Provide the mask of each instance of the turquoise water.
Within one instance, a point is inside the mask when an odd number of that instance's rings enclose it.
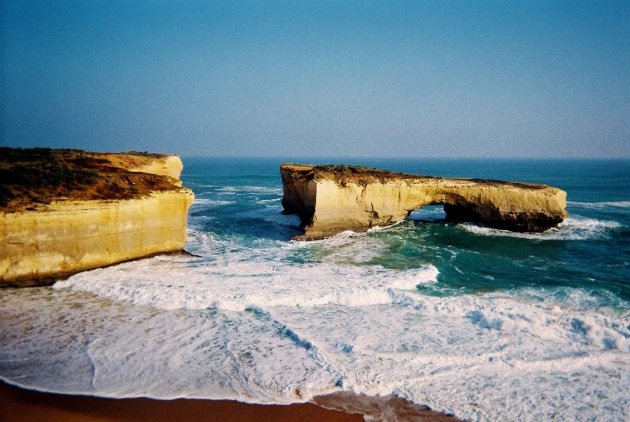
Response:
[[[187,249],[197,256],[161,256],[82,273],[47,288],[0,291],[0,377],[8,382],[41,390],[115,397],[193,397],[263,403],[298,403],[320,394],[345,391],[375,395],[392,394],[470,420],[628,420],[630,410],[630,161],[416,160],[336,160],[340,163],[367,165],[410,173],[545,183],[567,190],[569,218],[557,228],[540,234],[519,234],[472,225],[447,223],[438,205],[416,210],[401,224],[364,233],[345,232],[328,239],[310,242],[288,240],[301,232],[297,216],[282,214],[280,162],[333,163],[330,159],[217,159],[185,158],[184,184],[195,191],[196,199],[190,210]]]
[[[202,229],[221,237],[238,236],[240,241],[250,244],[263,239],[285,240],[300,233],[299,227],[259,219],[251,210],[266,205],[279,194],[274,189],[281,189],[278,173],[278,162],[349,163],[372,166],[402,172],[450,177],[484,178],[549,184],[567,191],[570,220],[567,228],[540,235],[521,235],[446,223],[441,206],[431,206],[413,213],[405,223],[388,230],[367,235],[381,239],[387,246],[383,253],[363,263],[394,269],[410,269],[429,262],[439,269],[438,283],[421,288],[423,293],[443,295],[535,287],[552,289],[556,287],[578,287],[602,299],[602,303],[630,300],[630,161],[550,160],[546,161],[518,160],[401,160],[313,159],[309,160],[271,159],[244,160],[230,159],[188,159],[183,178],[195,191],[198,198],[217,198],[231,203],[212,209],[213,219],[201,225]],[[225,190],[226,186],[267,188],[254,195],[237,195]],[[318,248],[289,257],[297,262],[317,261]],[[191,216],[204,215],[205,209],[193,209]]]

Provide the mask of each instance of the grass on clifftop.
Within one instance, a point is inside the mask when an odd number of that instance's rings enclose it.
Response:
[[[282,166],[300,176],[308,179],[319,180],[324,179],[333,180],[343,186],[349,183],[354,183],[360,185],[365,185],[376,182],[384,182],[394,179],[409,179],[428,178],[432,179],[434,177],[392,172],[392,171],[364,166],[338,164],[318,165],[305,165],[285,163]]]
[[[34,209],[55,200],[104,199],[128,199],[147,193],[152,190],[161,190],[172,189],[174,186],[160,176],[141,173],[132,173],[120,168],[113,167],[106,154],[90,153],[78,150],[38,148],[27,149],[0,147],[0,211],[9,212]],[[146,155],[138,152],[133,152],[129,155]],[[151,157],[159,155],[145,154]]]
[[[333,180],[342,186],[352,183],[363,186],[376,182],[382,183],[394,180],[433,180],[440,179],[458,181],[465,181],[477,183],[484,185],[500,187],[514,187],[522,189],[535,190],[544,189],[549,186],[542,184],[535,184],[522,182],[502,181],[489,179],[469,178],[448,178],[432,176],[393,172],[388,170],[379,169],[365,166],[359,166],[338,164],[320,165],[307,165],[284,163],[282,166],[291,170],[296,175],[303,178],[316,180],[326,179]]]

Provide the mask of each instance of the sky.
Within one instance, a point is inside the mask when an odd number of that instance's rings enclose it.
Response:
[[[192,156],[213,156],[531,158],[630,158],[630,1],[476,1],[472,0],[396,1],[336,1],[49,0],[0,0],[0,146],[74,148],[98,151],[150,151]]]

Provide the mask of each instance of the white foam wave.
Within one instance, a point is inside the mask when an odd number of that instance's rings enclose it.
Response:
[[[403,223],[404,221],[405,220],[401,220],[390,225],[384,226],[375,226],[368,229],[367,232],[370,233],[378,232],[390,229],[391,228],[395,227]]]
[[[0,297],[0,374],[9,381],[48,390],[119,397],[148,396],[158,398],[192,397],[237,400],[259,403],[283,403],[308,400],[314,395],[343,390],[374,395],[396,395],[469,420],[624,420],[628,419],[627,392],[630,388],[630,314],[627,307],[610,308],[592,305],[594,298],[582,290],[570,289],[560,292],[532,289],[524,291],[443,297],[423,296],[413,288],[414,282],[435,278],[438,270],[430,267],[396,274],[373,268],[371,274],[341,266],[306,266],[304,272],[271,265],[262,272],[259,264],[234,263],[218,285],[205,267],[206,281],[190,279],[199,260],[160,258],[89,272],[55,288],[8,291]],[[108,301],[72,289],[79,286],[113,284],[119,285],[112,292],[136,290],[133,302],[164,306],[167,300],[158,290],[158,282],[172,300],[180,300],[177,289],[188,290],[190,303],[199,303],[208,290],[222,296],[230,306],[216,302],[208,309],[165,310]],[[326,297],[334,299],[312,307],[306,303]],[[307,286],[314,281],[319,290]],[[244,308],[243,303],[258,303]]]
[[[387,247],[386,243],[383,240],[376,237],[367,236],[366,233],[359,233],[349,230],[337,234],[328,238],[312,241],[292,241],[283,247],[286,249],[295,250],[308,253],[321,261],[339,264],[359,264],[368,263],[372,260],[379,257]]]
[[[392,289],[414,289],[418,284],[436,281],[438,270],[432,266],[406,271],[391,271],[378,266],[364,267],[323,263],[319,264],[297,265],[289,263],[245,260],[232,260],[191,266],[187,259],[157,257],[152,259],[95,270],[76,275],[55,284],[54,289],[69,289],[88,292],[114,300],[151,306],[164,309],[204,309],[214,307],[225,310],[242,311],[249,307],[291,306],[302,307],[329,305],[360,306],[393,303]],[[134,282],[129,282],[129,271],[134,271]]]
[[[221,200],[212,199],[204,198],[196,198],[193,202],[193,206],[221,206],[230,205],[235,203],[235,201]]]
[[[282,193],[282,188],[275,187],[257,186],[225,186],[216,190],[221,192],[236,193],[240,192],[247,193],[252,193],[275,194]]]
[[[219,186],[213,184],[199,183],[198,182],[186,181],[186,185],[191,186],[203,188],[215,188]]]
[[[255,202],[258,204],[268,204],[281,201],[282,198],[280,197],[276,198],[268,199],[260,199]]]
[[[231,313],[214,310],[200,311],[165,311],[103,300],[87,294],[66,290],[36,289],[29,292],[14,292],[21,297],[16,303],[16,296],[0,296],[0,378],[19,385],[44,391],[122,398],[127,397],[149,397],[161,399],[172,399],[181,397],[227,399],[259,403],[287,403],[306,400],[313,395],[327,393],[334,389],[338,374],[323,365],[315,349],[300,347],[291,335],[292,331],[279,323],[251,312]],[[19,341],[11,342],[4,333],[19,335]]]
[[[602,209],[607,207],[624,208],[630,208],[630,201],[620,201],[598,202],[587,202],[573,201],[569,201],[566,203],[570,206],[586,208],[597,209]]]
[[[218,237],[211,233],[194,230],[190,227],[187,228],[187,241],[185,249],[194,255],[207,257],[220,256],[226,253],[226,241],[219,241]]]
[[[498,236],[520,238],[536,240],[583,240],[596,238],[606,236],[612,231],[623,226],[618,222],[609,220],[600,220],[577,216],[575,217],[570,217],[556,228],[553,228],[541,233],[520,233],[486,227],[470,223],[463,223],[458,225],[470,233],[487,236]]]
[[[587,308],[559,302],[543,291],[516,294],[496,293],[439,298],[422,296],[415,292],[401,291],[396,293],[396,307],[366,307],[337,310],[277,308],[272,311],[274,318],[291,327],[310,340],[317,339],[318,348],[343,375],[343,387],[358,393],[386,395],[394,394],[468,420],[509,420],[548,419],[552,414],[562,420],[613,419],[629,413],[626,400],[617,382],[630,387],[630,330],[627,326],[628,313],[607,308]],[[604,398],[607,410],[603,413],[598,397]],[[546,300],[531,300],[537,294],[542,295]],[[584,397],[586,390],[597,397]],[[613,386],[609,381],[612,376],[616,381]],[[533,414],[531,403],[537,403]]]

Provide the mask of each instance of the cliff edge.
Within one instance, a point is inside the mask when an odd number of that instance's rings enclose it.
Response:
[[[566,192],[547,185],[474,179],[455,179],[397,173],[365,167],[337,165],[318,166],[284,163],[280,168],[283,185],[283,195],[282,204],[286,212],[300,215],[306,232],[296,238],[306,240],[324,238],[346,230],[363,231],[376,226],[387,226],[401,221],[415,209],[434,204],[443,204],[448,220],[458,222],[464,221],[480,223],[490,227],[521,232],[540,232],[556,226],[566,218]]]
[[[0,148],[0,273],[0,286],[26,286],[45,285],[78,272],[165,252],[181,251],[185,245],[188,209],[194,198],[192,191],[182,187],[179,179],[183,166],[178,156],[141,153],[93,153],[76,150],[30,149]]]

